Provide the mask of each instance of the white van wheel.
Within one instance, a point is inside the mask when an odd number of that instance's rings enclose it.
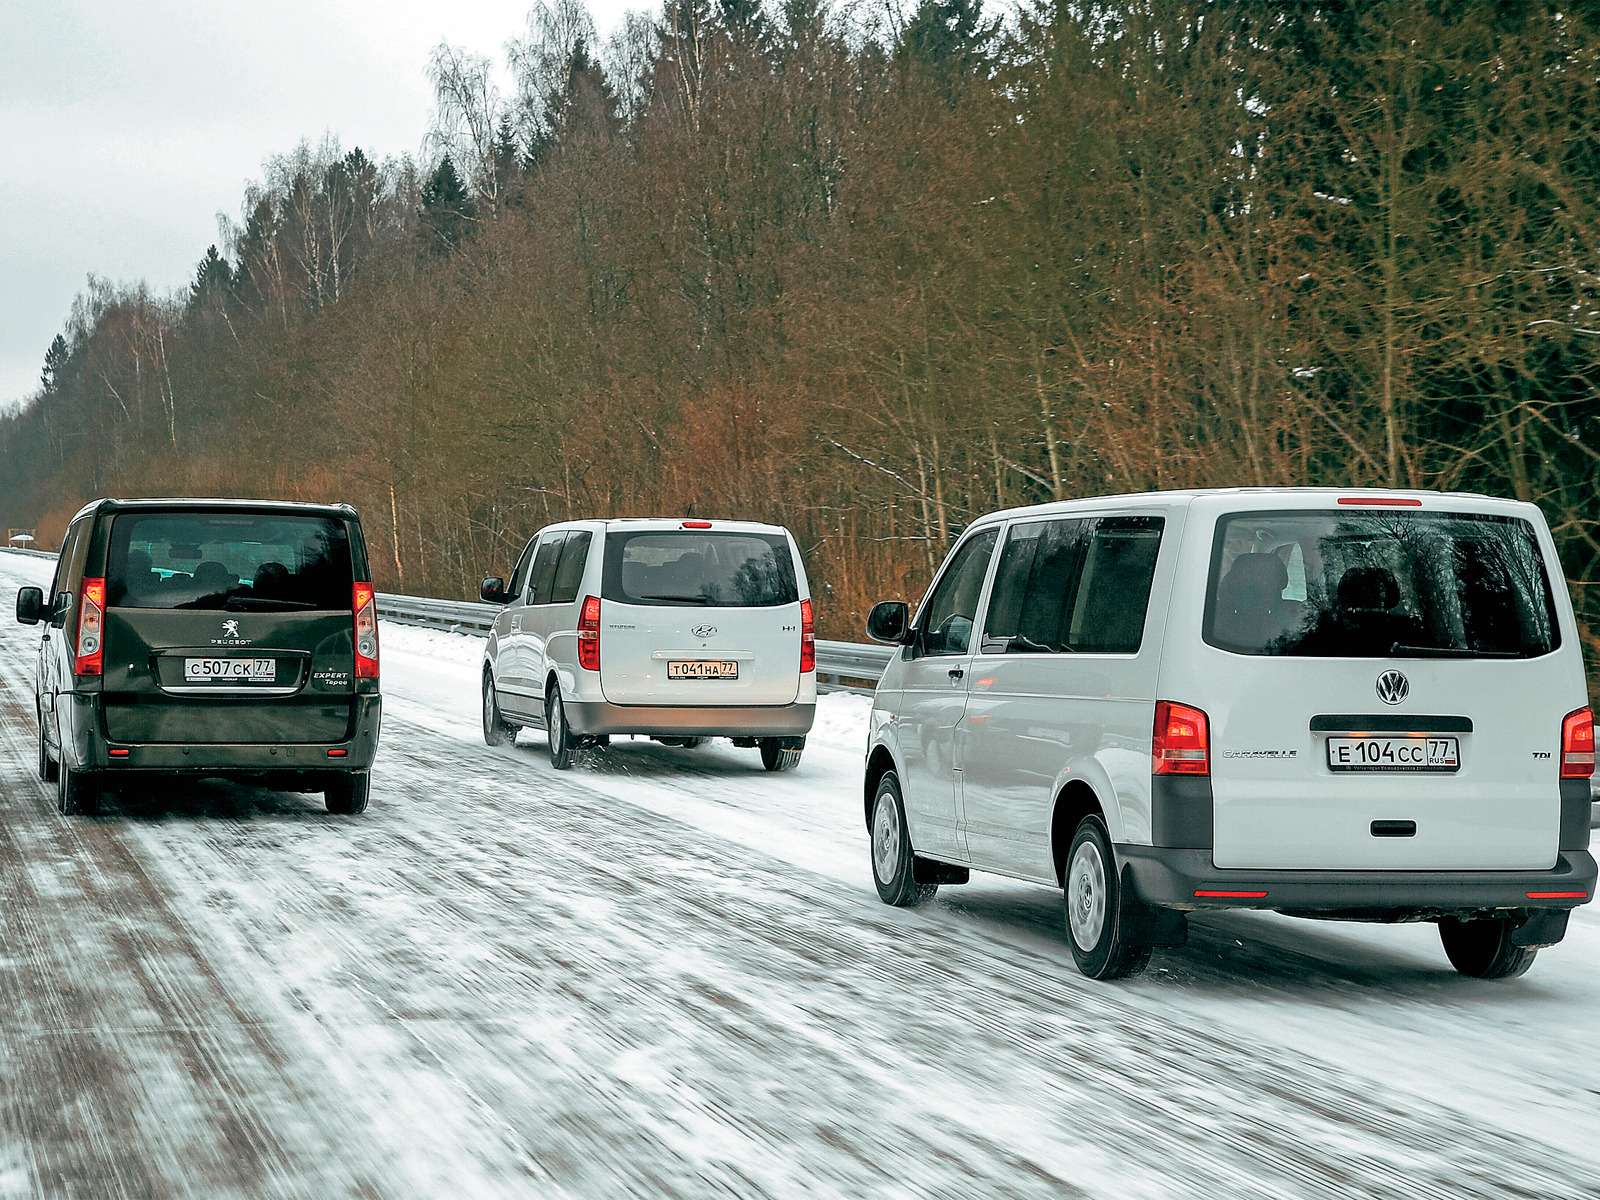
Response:
[[[1478,919],[1443,918],[1439,923],[1441,941],[1452,966],[1462,975],[1483,979],[1504,979],[1520,977],[1530,968],[1537,954],[1537,948],[1514,945],[1510,939],[1516,923],[1507,917]]]
[[[1092,813],[1080,822],[1069,849],[1063,881],[1069,939],[1074,959],[1081,973],[1093,979],[1106,980],[1135,975],[1146,967],[1152,947],[1140,937],[1142,904],[1122,886],[1107,829],[1101,816]]]
[[[904,815],[904,807],[897,776],[891,771],[885,773],[879,783],[869,827],[870,850],[875,884],[883,902],[898,907],[911,907],[924,903],[937,893],[938,883],[917,880],[916,861]]]

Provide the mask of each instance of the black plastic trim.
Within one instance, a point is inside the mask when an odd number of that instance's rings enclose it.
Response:
[[[1590,781],[1583,779],[1566,779],[1560,781],[1560,835],[1559,848],[1562,852],[1587,850],[1591,842],[1591,814],[1593,802]]]
[[[1211,779],[1207,777],[1160,775],[1152,775],[1151,780],[1151,821],[1152,841],[1156,846],[1210,850],[1214,844],[1214,800]]]
[[[1383,714],[1333,714],[1312,716],[1309,729],[1315,733],[1337,733],[1374,731],[1385,732],[1472,733],[1474,728],[1472,718],[1460,716],[1421,715],[1387,713]]]

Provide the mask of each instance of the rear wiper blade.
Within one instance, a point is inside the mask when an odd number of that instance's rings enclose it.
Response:
[[[651,595],[639,595],[637,598],[646,601],[686,605],[697,605],[704,606],[710,602],[702,597],[678,595],[679,596]]]
[[[257,597],[236,596],[228,598],[223,607],[229,611],[239,611],[304,610],[318,608],[316,604],[308,602]]]
[[[1434,647],[1405,644],[1396,642],[1392,645],[1389,652],[1390,656],[1424,658],[1428,657],[1449,658],[1518,658],[1522,656],[1515,651],[1485,650],[1476,650],[1454,647]]]

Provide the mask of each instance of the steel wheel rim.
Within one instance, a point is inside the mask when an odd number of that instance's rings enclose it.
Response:
[[[492,681],[486,681],[483,698],[483,718],[485,731],[491,731],[494,727],[494,715],[496,706],[495,699],[495,689]]]
[[[564,722],[562,717],[561,700],[559,696],[553,696],[550,703],[548,720],[550,745],[553,754],[560,754],[564,744]]]
[[[1070,930],[1075,943],[1081,951],[1092,951],[1102,938],[1107,913],[1107,889],[1104,862],[1099,848],[1093,841],[1084,841],[1075,851],[1068,871],[1066,897]]]
[[[898,872],[900,849],[898,808],[889,792],[881,795],[874,818],[873,837],[873,857],[875,870],[880,880],[885,883],[891,883]]]

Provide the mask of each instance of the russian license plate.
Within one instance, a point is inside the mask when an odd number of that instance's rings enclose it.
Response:
[[[1328,767],[1335,771],[1381,771],[1456,772],[1460,765],[1458,739],[1454,737],[1410,736],[1390,736],[1330,737],[1327,744]]]
[[[276,671],[275,660],[271,658],[252,658],[229,657],[225,658],[185,658],[184,681],[192,683],[215,682],[272,683],[275,679]]]
[[[738,679],[739,665],[736,660],[687,660],[685,661],[668,661],[667,666],[667,679]]]

